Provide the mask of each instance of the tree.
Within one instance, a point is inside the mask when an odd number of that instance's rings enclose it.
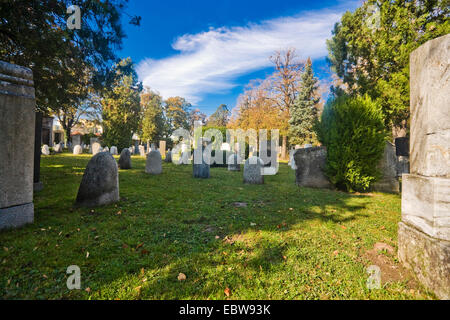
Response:
[[[282,158],[286,158],[287,142],[287,138],[289,127],[287,119],[289,119],[289,113],[293,104],[295,102],[301,81],[301,71],[304,64],[299,60],[294,48],[285,50],[284,52],[276,52],[275,55],[270,58],[275,66],[275,72],[273,76],[273,88],[272,86],[273,93],[271,96],[274,101],[278,106],[280,110],[280,133],[283,137],[282,148]]]
[[[157,142],[165,137],[166,129],[166,123],[164,115],[163,105],[163,101],[162,97],[158,94],[152,91],[148,88],[145,88],[144,92],[142,93],[140,98],[141,100],[142,120],[141,122],[140,137],[142,141]]]
[[[450,33],[450,26],[448,1],[442,0],[421,0],[417,1],[403,0],[369,0],[354,12],[346,12],[339,23],[335,25],[332,39],[327,41],[329,56],[328,60],[333,70],[342,80],[345,85],[345,90],[333,88],[336,93],[341,94],[345,91],[353,96],[369,94],[371,98],[377,101],[385,117],[385,125],[392,128],[405,126],[409,117],[409,56],[412,51],[428,40]]]
[[[137,82],[137,75],[134,69],[131,59],[127,58],[122,60],[112,68],[110,77],[113,81],[112,88],[104,91],[101,103],[103,108],[102,112],[103,120],[103,127],[104,131],[103,138],[105,144],[118,146],[119,150],[131,146],[133,133],[136,133],[139,127],[140,119],[140,94],[142,90],[142,84]]]
[[[195,122],[199,121],[203,124],[201,125],[206,125],[206,118],[207,118],[206,114],[205,114],[200,111],[201,110],[197,108],[192,110],[191,110],[189,114],[190,124],[191,131],[193,131],[194,125]]]
[[[189,115],[191,107],[191,104],[181,97],[169,97],[165,102],[165,112],[168,124],[169,132],[169,136],[175,130],[181,128],[188,130],[190,129],[190,120]]]
[[[221,104],[216,110],[209,118],[207,122],[209,126],[226,127],[228,123],[230,114],[230,112],[225,104]]]
[[[321,98],[317,96],[318,84],[317,86],[318,80],[314,76],[311,59],[309,57],[302,75],[302,85],[295,103],[291,106],[289,124],[289,139],[291,144],[313,144],[316,140],[315,134],[313,129],[316,122],[318,113],[317,106]]]
[[[85,70],[95,71],[92,83],[98,88],[111,63],[116,59],[115,49],[120,48],[124,35],[121,25],[121,14],[125,7],[127,0],[98,1],[86,0],[71,1],[65,0],[16,0],[12,1],[0,1],[0,60],[32,68],[36,93],[37,108],[47,114],[59,111],[62,104],[77,104],[86,96],[82,89],[73,90],[70,96],[65,95],[67,87],[76,84],[83,87]],[[72,3],[78,5],[81,10],[81,30],[68,30],[66,23],[68,16],[67,9]],[[132,24],[139,24],[139,19],[134,18]],[[75,95],[79,92],[80,96]]]

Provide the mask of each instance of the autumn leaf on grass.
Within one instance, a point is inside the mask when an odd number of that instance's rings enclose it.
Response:
[[[91,289],[89,287],[84,290],[89,293],[91,292]]]
[[[186,279],[186,275],[183,273],[179,273],[178,277],[177,277],[179,281],[185,281]]]
[[[137,249],[141,248],[144,244],[145,243],[141,243],[137,245],[136,249]]]
[[[339,254],[339,250],[335,250],[333,253],[334,256],[337,256]]]
[[[231,293],[231,290],[227,287],[224,291],[225,295],[228,297],[230,297]]]

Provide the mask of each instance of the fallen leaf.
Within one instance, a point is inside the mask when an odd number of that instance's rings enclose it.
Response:
[[[341,228],[345,230],[346,229],[348,229],[344,226],[341,226]]]
[[[89,293],[91,292],[91,289],[89,287],[84,290]]]
[[[137,245],[136,249],[138,249],[144,245],[144,243],[141,243]]]
[[[335,250],[333,253],[333,255],[337,256],[339,254],[339,250]]]
[[[145,249],[144,248],[141,252],[142,255],[146,255],[149,254],[149,251]]]
[[[220,239],[220,236],[215,236],[215,239]]]
[[[185,281],[187,277],[186,276],[184,273],[179,273],[178,277],[177,277],[179,281]]]
[[[127,249],[128,247],[128,245],[127,244],[123,244],[122,247],[123,249]]]
[[[90,257],[88,256],[90,255],[88,251],[87,250],[86,258]]]
[[[227,287],[224,291],[225,294],[228,298],[231,294],[231,290]]]

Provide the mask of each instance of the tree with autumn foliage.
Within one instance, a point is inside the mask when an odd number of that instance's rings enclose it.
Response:
[[[165,102],[165,113],[167,121],[168,126],[169,136],[174,131],[180,128],[183,128],[190,131],[190,113],[192,105],[183,98],[178,96],[176,97],[172,97],[168,98]]]
[[[157,93],[153,91],[149,88],[144,88],[144,90],[140,97],[141,109],[141,114],[140,135],[141,141],[152,142],[156,143],[161,140],[165,138],[167,132],[167,128],[166,121],[164,113],[163,100],[161,96]]]
[[[137,75],[134,69],[134,66],[130,58],[121,60],[112,70],[110,77],[113,83],[111,89],[105,91],[101,100],[102,108],[103,127],[104,131],[103,138],[105,144],[117,146],[119,150],[129,147],[132,143],[132,135],[137,132],[139,127],[141,113],[140,102],[140,94],[142,90],[142,85],[137,79]]]

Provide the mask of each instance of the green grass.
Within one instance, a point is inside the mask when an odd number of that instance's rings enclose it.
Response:
[[[370,291],[366,287],[366,267],[372,263],[365,258],[365,253],[377,242],[384,242],[396,248],[398,223],[400,219],[400,196],[387,194],[353,195],[335,191],[298,188],[294,182],[294,172],[285,164],[280,165],[280,172],[275,176],[265,176],[265,185],[243,185],[241,172],[229,172],[223,168],[211,168],[211,178],[206,180],[192,179],[192,166],[179,166],[163,163],[163,175],[153,176],[144,173],[145,158],[133,157],[133,170],[120,171],[120,203],[95,209],[72,208],[89,155],[75,156],[64,154],[42,158],[41,178],[46,188],[35,196],[35,223],[24,228],[0,233],[0,299],[226,299],[225,288],[231,289],[230,299],[423,299],[434,298],[421,287],[411,288],[407,278],[383,283],[383,289]],[[78,265],[81,269],[82,290],[68,290],[66,268],[71,265]],[[248,207],[236,208],[233,202],[246,202]],[[387,256],[393,266],[399,266],[395,256]],[[179,273],[187,275],[186,281],[177,281]]]

